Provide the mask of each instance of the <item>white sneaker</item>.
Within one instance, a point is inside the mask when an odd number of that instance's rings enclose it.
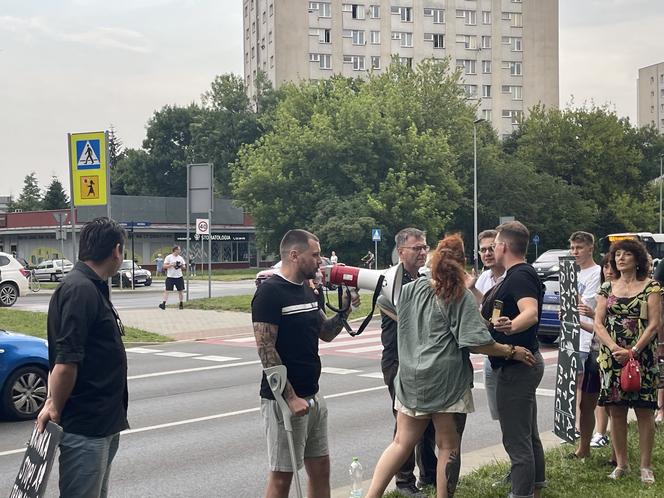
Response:
[[[609,437],[600,433],[595,433],[592,438],[590,443],[590,447],[595,448],[600,448],[608,445],[609,443]]]

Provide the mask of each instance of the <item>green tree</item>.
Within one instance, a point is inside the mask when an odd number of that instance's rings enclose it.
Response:
[[[24,177],[24,185],[21,193],[13,205],[14,210],[31,211],[41,210],[42,195],[37,180],[35,171]]]
[[[232,169],[234,198],[253,216],[260,240],[275,250],[281,237],[289,228],[302,227],[312,230],[320,237],[324,251],[332,249],[343,252],[349,262],[357,261],[371,243],[370,228],[381,227],[386,241],[404,226],[416,226],[426,230],[435,237],[446,230],[462,200],[462,190],[457,178],[459,151],[450,138],[460,136],[460,129],[472,129],[473,113],[458,85],[458,72],[450,72],[447,62],[426,61],[414,70],[395,63],[380,76],[370,76],[367,81],[335,77],[325,81],[283,86],[266,133],[252,145],[245,145]],[[381,245],[383,263],[387,258],[392,244]]]
[[[69,205],[69,198],[62,184],[57,177],[53,176],[51,182],[45,192],[43,197],[41,209],[48,210],[66,209]]]

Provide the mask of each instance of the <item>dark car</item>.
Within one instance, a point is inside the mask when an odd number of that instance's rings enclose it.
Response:
[[[568,256],[570,255],[570,251],[565,249],[553,249],[547,251],[540,255],[532,265],[536,271],[538,275],[542,280],[551,279],[557,279],[560,267],[559,264],[559,257]]]
[[[132,287],[132,260],[124,260],[118,272],[112,278],[112,286],[120,286],[120,279],[122,279],[122,287]],[[133,263],[134,286],[139,285],[150,286],[152,282],[151,272],[139,266],[137,263]]]
[[[0,411],[7,417],[14,419],[25,420],[35,418],[43,406],[47,396],[47,382],[49,366],[47,342],[42,339],[12,332],[0,330]]]
[[[560,331],[560,322],[559,318],[560,302],[560,290],[558,280],[547,280],[544,282],[545,288],[545,294],[543,300],[543,307],[538,332],[538,338],[543,342],[548,343],[552,343],[558,338]]]

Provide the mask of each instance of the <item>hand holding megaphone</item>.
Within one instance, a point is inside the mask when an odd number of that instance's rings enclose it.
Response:
[[[359,291],[355,288],[350,288],[348,292],[344,292],[343,294],[342,307],[347,310],[349,306],[352,311],[358,309],[361,303],[360,298]]]

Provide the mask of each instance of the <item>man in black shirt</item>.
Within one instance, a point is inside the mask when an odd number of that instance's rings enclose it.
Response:
[[[80,233],[79,262],[55,291],[50,301],[47,324],[50,370],[47,400],[37,419],[38,430],[43,431],[49,420],[60,424],[64,432],[60,445],[59,482],[60,495],[69,498],[94,498],[107,496],[111,465],[119,445],[119,433],[128,427],[127,416],[128,397],[127,386],[127,360],[122,340],[123,328],[118,315],[110,302],[107,279],[116,274],[123,260],[123,250],[126,234],[123,228],[109,218],[97,218],[86,225]]]
[[[262,416],[268,441],[268,456],[270,468],[266,494],[266,498],[288,498],[293,472],[304,465],[309,476],[307,497],[330,498],[330,465],[327,435],[327,409],[324,399],[318,395],[321,364],[318,349],[319,338],[329,343],[342,331],[343,323],[349,312],[326,320],[309,280],[314,279],[321,262],[319,241],[316,236],[304,230],[295,229],[286,233],[280,244],[281,271],[258,287],[252,301],[252,319],[258,352],[264,369],[283,364],[287,369],[287,381],[283,394],[291,413],[281,414],[264,374],[260,391]],[[296,457],[296,469],[291,461],[283,421],[286,416],[291,417]],[[353,298],[353,305],[359,305],[359,295]]]
[[[417,488],[414,471],[416,457],[420,476],[419,483],[421,487],[436,484],[436,471],[437,465],[435,437],[435,428],[430,421],[421,440],[417,445],[413,454],[409,457],[396,475],[396,486],[401,494],[413,497],[425,497]],[[418,278],[418,270],[425,265],[429,247],[426,242],[426,233],[415,228],[404,228],[395,237],[397,251],[404,268],[402,281],[403,285]],[[383,346],[381,365],[384,380],[390,394],[392,412],[396,419],[394,382],[399,364],[397,345],[397,322],[381,309],[381,339]],[[396,421],[393,433],[396,433]]]
[[[510,497],[539,497],[545,482],[545,465],[543,449],[538,433],[536,391],[543,375],[544,368],[536,333],[541,315],[544,287],[533,267],[524,261],[529,240],[529,233],[526,227],[517,221],[499,225],[493,246],[496,263],[507,269],[504,280],[491,289],[485,296],[482,306],[482,315],[490,324],[490,333],[497,343],[524,346],[534,354],[536,363],[531,367],[512,359],[500,357],[489,357],[497,379],[496,395],[499,420],[503,436],[503,444],[511,460],[511,476],[512,490]]]

